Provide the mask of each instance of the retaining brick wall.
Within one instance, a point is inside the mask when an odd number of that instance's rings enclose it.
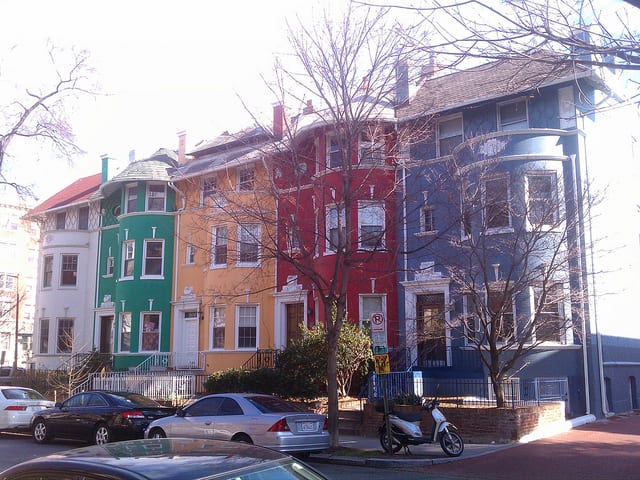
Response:
[[[469,443],[506,443],[517,440],[543,426],[552,423],[564,421],[564,402],[555,402],[538,406],[527,406],[512,408],[478,407],[461,406],[457,407],[439,407],[449,421],[458,427],[458,431],[465,441]],[[362,432],[364,436],[377,436],[377,431],[382,422],[383,415],[375,411],[373,404],[364,404]],[[421,430],[426,434],[431,431],[432,421],[429,411],[422,411]],[[396,406],[396,410],[419,411],[418,407]]]

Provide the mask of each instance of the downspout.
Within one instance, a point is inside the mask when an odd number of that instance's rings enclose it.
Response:
[[[174,257],[173,280],[174,287],[173,300],[177,299],[178,272],[179,250],[178,245],[180,238],[181,215],[184,210],[186,203],[186,195],[174,185],[173,181],[169,181],[168,185],[181,199],[182,206],[178,208],[176,218],[174,250]]]
[[[96,311],[98,307],[99,298],[98,297],[99,282],[100,274],[100,264],[102,240],[103,224],[103,213],[101,208],[99,216],[98,235],[98,245],[96,263],[96,274],[94,290],[94,306],[92,332],[92,348],[95,348],[96,322],[97,324]],[[115,337],[114,340],[115,343]]]

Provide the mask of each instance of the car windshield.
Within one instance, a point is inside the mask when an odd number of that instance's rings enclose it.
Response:
[[[8,389],[2,389],[2,393],[7,399],[11,399],[16,400],[16,399],[39,400],[46,400],[41,394],[34,390],[26,388],[10,388]]]
[[[263,413],[271,413],[294,412],[300,412],[304,410],[288,402],[276,397],[264,396],[252,396],[246,398],[250,402]]]
[[[158,407],[163,406],[156,401],[142,395],[134,393],[110,393],[110,395],[118,405],[127,406],[139,406],[154,407]]]

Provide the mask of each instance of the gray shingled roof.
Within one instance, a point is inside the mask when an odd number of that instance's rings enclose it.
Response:
[[[398,118],[411,118],[427,114],[432,114],[488,100],[533,90],[548,85],[592,75],[592,70],[569,61],[562,61],[562,57],[554,56],[547,52],[539,52],[531,56],[512,59],[499,60],[462,71],[425,80],[420,86],[416,94],[406,106],[399,108],[397,114]]]
[[[148,158],[132,162],[127,165],[124,170],[102,185],[99,190],[91,198],[98,198],[106,196],[118,188],[121,184],[136,181],[162,181],[167,182],[171,179],[169,170],[177,166],[177,156],[176,152],[166,149],[161,149]]]

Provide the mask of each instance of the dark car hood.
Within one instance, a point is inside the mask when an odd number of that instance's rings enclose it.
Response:
[[[289,461],[287,456],[272,450],[252,445],[244,445],[239,443],[198,439],[167,438],[126,441],[69,450],[24,462],[32,466],[37,462],[41,469],[53,472],[61,468],[89,473],[99,468],[111,470],[114,475],[124,471],[132,478],[169,479],[194,479],[211,476],[228,471],[267,463]],[[5,472],[14,475],[19,472],[20,466],[15,466]]]

